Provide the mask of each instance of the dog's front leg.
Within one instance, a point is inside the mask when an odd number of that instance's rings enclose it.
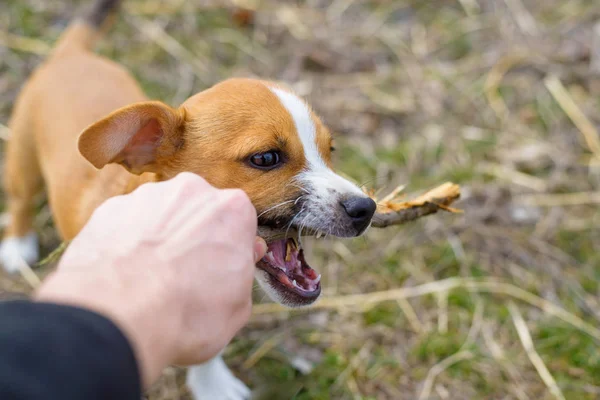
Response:
[[[251,398],[251,390],[241,381],[234,376],[227,366],[222,358],[221,353],[214,358],[203,364],[196,365],[189,368],[187,374],[186,382],[195,400],[246,400]]]

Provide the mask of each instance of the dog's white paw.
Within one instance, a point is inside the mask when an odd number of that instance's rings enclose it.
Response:
[[[37,235],[35,233],[31,233],[22,237],[8,237],[3,240],[0,245],[0,262],[5,270],[10,273],[14,273],[19,271],[22,265],[23,261],[29,265],[36,263],[38,261],[39,255]]]
[[[242,382],[233,375],[226,365],[221,357],[217,356],[206,363],[190,367],[187,374],[186,382],[195,400],[247,400],[251,398],[251,390]]]

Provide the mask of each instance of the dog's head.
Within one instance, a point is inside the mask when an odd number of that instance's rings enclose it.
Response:
[[[351,237],[361,235],[369,225],[376,207],[375,203],[355,185],[333,172],[331,168],[332,139],[328,130],[305,102],[288,89],[271,82],[247,79],[231,79],[193,96],[176,109],[159,102],[137,103],[118,110],[84,130],[78,142],[80,153],[96,167],[100,168],[109,163],[119,163],[133,173],[151,172],[166,180],[182,171],[195,172],[218,188],[241,188],[248,194],[258,213],[259,225],[280,233],[280,239],[270,241],[268,253],[257,265],[256,279],[271,298],[290,307],[311,304],[320,294],[320,275],[306,263],[298,238],[301,232],[318,235],[325,234],[341,237]]]

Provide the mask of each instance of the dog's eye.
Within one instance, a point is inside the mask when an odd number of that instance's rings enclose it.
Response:
[[[273,168],[279,164],[281,160],[280,154],[275,151],[268,151],[268,152],[256,154],[250,157],[250,163],[255,167],[262,169],[269,169]]]

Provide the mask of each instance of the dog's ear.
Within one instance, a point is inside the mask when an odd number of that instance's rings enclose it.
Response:
[[[134,104],[118,109],[103,119],[87,127],[80,135],[78,141],[78,148],[81,154],[92,164],[99,169],[110,163],[119,163],[133,173],[138,174],[145,172],[158,172],[160,164],[170,159],[183,144],[183,134],[185,117],[183,109],[175,109],[163,103],[154,101],[149,101]]]

